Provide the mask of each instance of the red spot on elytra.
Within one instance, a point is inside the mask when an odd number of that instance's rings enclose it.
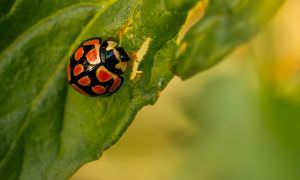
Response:
[[[105,93],[106,92],[106,88],[100,85],[95,85],[97,86],[93,86],[92,89],[93,92],[100,95]]]
[[[82,57],[84,53],[84,51],[83,47],[79,47],[81,48],[78,48],[76,52],[75,51],[74,59],[77,61],[79,61]]]
[[[120,86],[122,81],[120,80],[122,79],[116,76],[114,79],[114,81],[112,85],[109,90],[110,93],[111,91],[111,93],[116,91],[119,87]]]
[[[83,86],[89,86],[91,82],[91,80],[88,75],[87,75],[83,77],[78,80],[78,84],[79,84]]]
[[[75,84],[71,84],[72,87],[78,92],[84,95],[89,95],[87,93],[76,85]]]
[[[112,73],[105,68],[104,66],[100,66],[96,72],[97,79],[101,82],[106,82],[110,80],[111,78],[112,80]]]
[[[90,50],[87,54],[86,57],[89,63],[93,64],[100,63],[97,61],[100,61],[99,53],[97,52],[100,52],[96,49],[92,49],[94,50]]]
[[[74,67],[73,72],[74,76],[78,76],[80,74],[84,71],[84,69],[83,65],[79,64],[78,64]]]
[[[84,46],[90,45],[99,46],[100,45],[100,41],[97,39],[91,39],[93,40],[89,40],[83,43]]]

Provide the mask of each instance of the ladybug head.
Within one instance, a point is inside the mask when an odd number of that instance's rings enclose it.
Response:
[[[116,56],[116,58],[121,60],[121,62],[125,62],[130,61],[130,58],[126,51],[121,47],[119,47],[118,43],[112,40],[108,40],[104,41],[101,45],[101,52],[105,53],[103,54],[109,54],[107,53],[112,52],[112,54]]]
[[[130,61],[130,58],[125,50],[121,47],[117,47],[116,49],[119,53],[121,61],[124,62]]]

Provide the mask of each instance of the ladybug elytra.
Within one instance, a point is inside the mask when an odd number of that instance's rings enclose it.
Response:
[[[81,45],[79,46],[71,57],[68,66],[68,80],[72,87],[78,92],[85,95],[91,96],[110,95],[116,92],[121,86],[124,80],[122,76],[121,76],[125,71],[127,67],[127,64],[130,59],[128,55],[124,49],[118,45],[115,41],[107,40],[102,42],[101,38],[92,38],[81,43]]]

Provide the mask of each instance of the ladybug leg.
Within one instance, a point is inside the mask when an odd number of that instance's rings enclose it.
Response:
[[[133,52],[129,53],[130,58],[131,56],[132,61],[130,61],[129,65],[132,66],[132,71],[130,75],[130,80],[134,80],[136,77],[140,77],[141,76],[143,72],[139,70],[138,70],[140,62],[138,59],[137,54],[136,52]]]

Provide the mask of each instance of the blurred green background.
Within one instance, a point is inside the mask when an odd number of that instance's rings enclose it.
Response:
[[[140,111],[133,124],[117,144],[103,154],[101,160],[92,162],[85,165],[70,179],[75,180],[211,180],[300,180],[300,20],[300,0],[288,0],[280,11],[264,30],[249,43],[242,45],[222,63],[211,69],[185,82],[175,78],[162,93],[160,98],[154,106],[149,106]]]

